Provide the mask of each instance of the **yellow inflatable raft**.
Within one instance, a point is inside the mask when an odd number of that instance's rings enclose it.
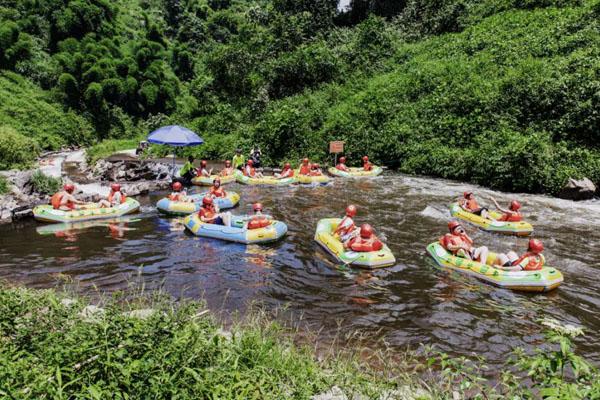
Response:
[[[355,178],[372,177],[380,175],[384,170],[380,167],[375,165],[371,171],[366,171],[362,168],[350,167],[348,172],[339,170],[335,167],[331,167],[327,170],[332,176],[350,178],[354,177]]]
[[[170,215],[187,215],[200,210],[203,198],[210,193],[209,192],[198,194],[187,196],[192,200],[191,202],[173,201],[166,197],[158,201],[156,205],[157,209],[162,213]],[[213,199],[214,203],[221,209],[233,208],[237,205],[240,199],[240,195],[237,192],[227,191],[225,197]]]
[[[372,268],[376,268],[388,266],[395,264],[395,258],[385,243],[383,247],[380,251],[364,252],[355,252],[351,250],[344,249],[342,242],[332,234],[341,220],[337,218],[328,218],[322,219],[318,222],[315,234],[314,240],[339,261],[345,264],[349,264],[360,267]]]
[[[517,291],[538,292],[548,292],[558,287],[563,281],[563,276],[560,271],[553,267],[545,266],[540,270],[532,271],[519,270],[515,271],[506,270],[464,258],[455,256],[449,252],[438,242],[434,242],[427,246],[427,251],[433,258],[440,267],[451,269],[467,275],[473,276],[481,280],[497,286]],[[497,257],[495,253],[490,252],[488,259],[488,263],[492,263]]]
[[[254,178],[246,176],[242,173],[236,170],[235,174],[235,178],[238,183],[250,185],[288,185],[292,184],[296,182],[296,177],[292,177],[288,178],[278,179],[273,176],[266,176],[262,178]]]
[[[69,211],[57,210],[50,205],[41,205],[34,208],[33,213],[36,220],[44,222],[74,222],[99,219],[113,218],[132,213],[138,210],[140,205],[137,200],[127,197],[125,202],[116,206],[108,208],[101,208],[97,205],[93,206],[86,207],[88,208]]]
[[[533,231],[533,227],[530,223],[523,221],[517,222],[497,221],[501,217],[500,213],[493,211],[488,211],[490,216],[495,219],[487,219],[475,214],[469,212],[460,207],[459,203],[454,203],[450,205],[450,212],[453,217],[469,222],[477,226],[483,230],[491,232],[524,236],[530,235]]]
[[[222,185],[234,182],[236,180],[234,175],[221,176],[217,175],[211,175],[210,177],[206,177],[198,176],[192,178],[192,184],[202,186],[212,186],[213,182],[216,178],[220,178]]]
[[[299,171],[295,171],[296,182],[302,184],[324,184],[329,183],[331,179],[328,176],[324,175],[313,176],[307,175],[303,175],[299,174]]]

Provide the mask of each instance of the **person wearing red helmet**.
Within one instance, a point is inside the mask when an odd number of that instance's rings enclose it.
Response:
[[[294,176],[294,171],[291,167],[291,163],[286,162],[283,168],[279,174],[275,174],[276,179],[281,179],[290,178]]]
[[[230,226],[230,213],[217,213],[214,202],[212,196],[205,196],[202,200],[202,205],[198,213],[200,220],[205,223],[220,225]]]
[[[445,234],[440,240],[440,244],[447,250],[456,256],[471,259],[486,264],[489,252],[488,248],[484,246],[478,247],[473,246],[474,242],[467,234],[463,227],[459,222],[453,220],[448,223],[449,233]]]
[[[263,209],[263,205],[260,203],[253,204],[253,209],[254,215],[250,217],[250,218],[247,224],[247,229],[256,229],[263,228],[270,225],[271,221],[269,217],[262,214]]]
[[[313,163],[311,166],[311,168],[309,174],[311,176],[319,176],[323,175],[322,171],[319,164],[317,163]]]
[[[311,166],[308,158],[304,158],[302,161],[299,171],[299,174],[302,175],[309,175]]]
[[[78,206],[86,204],[85,202],[76,199],[73,195],[74,189],[75,191],[75,186],[71,184],[66,184],[63,186],[63,190],[58,192],[53,195],[50,202],[54,209],[66,211],[70,211],[76,209],[83,208]]]
[[[369,162],[369,157],[365,155],[362,159],[363,163],[363,170],[366,171],[371,171],[373,168],[373,164]]]
[[[516,200],[512,200],[510,204],[508,209],[505,209],[500,206],[496,200],[496,199],[492,198],[492,200],[499,211],[502,212],[502,216],[497,221],[518,222],[522,221],[522,216],[520,212],[521,204]]]
[[[354,205],[348,205],[346,208],[345,215],[334,231],[334,236],[339,238],[342,243],[345,243],[354,237],[358,234],[353,218],[357,213],[357,207]]]
[[[381,250],[383,248],[383,244],[377,237],[374,232],[374,229],[368,224],[363,224],[360,228],[360,234],[354,237],[344,244],[344,248],[357,252],[368,252]]]
[[[121,186],[117,183],[112,183],[110,191],[106,199],[102,199],[99,203],[100,207],[103,208],[113,207],[114,206],[125,203],[126,199],[125,195],[121,191]]]
[[[172,185],[172,189],[173,189],[172,193],[168,196],[168,199],[172,201],[183,202],[191,202],[192,200],[188,198],[187,194],[181,182],[174,182]]]
[[[219,178],[215,178],[213,181],[213,185],[211,186],[209,194],[214,198],[218,197],[219,198],[223,198],[227,196],[226,191],[222,188],[221,184],[221,180]]]
[[[207,161],[205,160],[201,160],[201,164],[199,170],[198,168],[197,175],[199,176],[206,177],[210,177],[212,173],[213,169],[208,170],[207,165]]]
[[[341,171],[349,172],[349,168],[346,165],[346,157],[343,156],[339,158],[338,163],[335,168]]]
[[[231,164],[231,161],[227,160],[225,162],[225,168],[221,171],[220,171],[219,175],[223,177],[233,175],[234,170]]]
[[[512,270],[522,270],[531,271],[540,270],[545,264],[545,259],[542,253],[544,249],[543,243],[538,239],[530,239],[528,243],[528,248],[526,252],[519,257],[513,250],[505,254],[498,254],[495,262],[505,269]]]
[[[481,216],[483,218],[490,219],[489,213],[487,208],[481,207],[476,200],[472,191],[465,191],[463,194],[463,199],[459,200],[459,204],[461,208],[468,212]]]
[[[253,160],[248,160],[245,167],[244,166],[243,173],[244,175],[253,178],[261,178],[264,176],[254,168],[254,164]]]

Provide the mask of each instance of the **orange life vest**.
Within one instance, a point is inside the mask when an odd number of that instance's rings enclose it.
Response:
[[[203,217],[207,219],[213,219],[216,214],[214,210],[215,209],[209,208],[201,207],[198,214],[201,218]]]
[[[171,193],[168,197],[169,200],[174,201],[181,201],[182,194],[177,192],[173,193]]]
[[[62,206],[61,202],[63,197],[63,192],[59,192],[54,194],[51,198],[51,204],[53,208],[54,209],[58,209]],[[72,201],[68,200],[64,205],[68,208],[71,209],[75,209],[75,205]]]
[[[339,163],[336,165],[336,169],[343,171],[347,171],[346,172],[349,170],[347,166],[346,165],[342,163]]]
[[[449,246],[453,245],[454,246],[460,246],[465,244],[470,247],[472,246],[473,242],[471,238],[465,235],[457,235],[448,233],[441,237],[439,243],[447,250],[450,251],[454,254],[459,250],[449,250]]]
[[[369,162],[367,162],[363,164],[363,167],[364,171],[371,171],[373,169],[373,165]]]
[[[514,262],[511,264],[515,266],[517,265],[521,266],[525,270],[531,271],[534,270],[538,270],[542,269],[542,268],[545,263],[545,257],[541,254],[536,254],[527,252]]]
[[[110,203],[114,202],[113,201],[114,196],[116,192],[114,192],[111,190],[107,198]],[[121,197],[120,204],[122,204],[126,202],[126,196],[121,192],[120,191]]]
[[[290,168],[287,168],[282,170],[280,176],[285,177],[293,177],[294,175],[294,170]]]
[[[216,197],[222,198],[226,197],[226,194],[223,188],[221,187],[220,186],[217,190],[213,185],[210,190],[210,194]]]
[[[352,239],[349,243],[349,248],[354,251],[359,252],[368,252],[381,250],[383,248],[383,244],[374,234],[370,238],[366,239],[360,237],[356,237]]]
[[[338,230],[338,234],[341,236],[346,235],[355,230],[355,226],[354,222],[350,217],[346,216],[342,220],[338,226],[341,230]],[[352,222],[349,226],[345,227],[343,227],[344,223],[348,220]]]
[[[518,212],[511,212],[507,213],[504,213],[499,219],[499,221],[514,222],[518,222],[522,221],[522,217],[520,213]]]
[[[310,172],[310,165],[301,165],[301,166],[299,170],[299,174],[304,175],[308,175]]]
[[[480,209],[480,207],[477,201],[473,198],[471,199],[465,199],[462,201],[462,205],[468,210],[473,211]]]
[[[318,170],[315,170],[311,171],[309,175],[312,176],[321,176],[322,174],[322,172]]]
[[[243,171],[243,172],[245,176],[254,177],[256,173],[255,168],[246,166]]]
[[[248,230],[263,228],[270,225],[271,221],[267,218],[259,215],[260,216],[253,216],[248,223]]]

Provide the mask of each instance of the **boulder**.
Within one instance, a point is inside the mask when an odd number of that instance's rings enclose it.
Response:
[[[577,201],[581,200],[585,200],[593,198],[597,189],[593,182],[587,178],[584,178],[580,180],[569,178],[565,185],[558,194],[559,198]]]
[[[22,205],[24,206],[19,206],[11,210],[12,219],[13,221],[20,220],[26,218],[33,217],[33,205]]]

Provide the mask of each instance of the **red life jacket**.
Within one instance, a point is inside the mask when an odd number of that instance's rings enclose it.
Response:
[[[347,227],[343,228],[341,228],[341,230],[338,230],[338,234],[341,236],[348,234],[354,230],[355,229],[355,225],[353,221],[350,217],[346,216],[342,220],[338,226],[338,228],[342,227],[344,224],[348,219],[353,222]]]
[[[310,172],[310,165],[303,165],[305,164],[301,165],[299,170],[299,174],[304,175],[308,175]]]
[[[312,176],[321,176],[322,174],[322,172],[318,170],[315,170],[311,171],[309,175]]]
[[[499,219],[499,221],[514,222],[518,222],[522,221],[522,217],[520,213],[518,212],[510,212],[508,213],[503,213],[503,214]]]
[[[455,254],[459,250],[449,250],[449,246],[453,245],[454,246],[459,246],[465,244],[470,247],[473,243],[472,239],[465,235],[456,235],[448,233],[441,237],[439,242],[445,249]]]
[[[359,252],[365,252],[378,251],[383,248],[383,244],[374,234],[370,238],[366,239],[359,237],[352,238],[349,244],[349,248],[354,251]]]
[[[113,201],[114,196],[116,192],[114,192],[111,190],[107,198],[110,203],[114,202]],[[120,204],[126,203],[125,202],[126,200],[126,196],[121,192],[120,191],[121,197]]]
[[[369,162],[365,162],[363,165],[364,172],[365,171],[371,171],[373,169],[373,165]]]
[[[473,198],[471,199],[466,199],[462,200],[461,204],[468,210],[473,211],[480,209],[480,207],[476,200]]]
[[[171,193],[168,197],[169,200],[174,201],[181,201],[181,193],[177,192],[173,192],[175,193]]]
[[[525,270],[531,271],[536,270],[541,270],[545,262],[545,257],[541,254],[536,254],[528,252],[512,263],[513,266],[519,265]]]
[[[202,207],[201,207],[198,213],[198,214],[201,218],[203,217],[207,219],[213,219],[216,214],[214,210],[213,209],[205,208],[204,206]]]
[[[344,164],[343,163],[339,163],[336,165],[336,169],[343,171],[349,171],[348,167]]]
[[[246,166],[243,171],[243,172],[245,176],[254,177],[256,173],[255,168]]]
[[[226,194],[223,188],[221,187],[220,186],[217,190],[213,185],[210,190],[210,194],[216,197],[218,197],[222,198],[226,197]]]
[[[285,177],[293,177],[294,175],[294,170],[290,168],[285,168],[287,169],[283,169],[280,175],[280,176]]]
[[[260,216],[253,216],[248,223],[247,227],[249,230],[263,228],[268,226],[272,223],[271,222],[268,218],[258,215]]]
[[[63,192],[58,192],[53,195],[51,199],[51,204],[54,210],[55,209],[60,209],[61,206],[63,206],[61,203],[63,196]],[[64,204],[64,207],[65,206],[71,210],[75,208],[75,204],[70,200]]]

